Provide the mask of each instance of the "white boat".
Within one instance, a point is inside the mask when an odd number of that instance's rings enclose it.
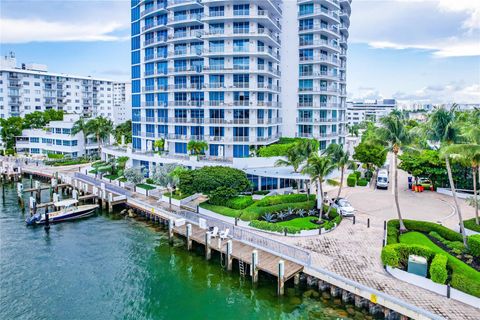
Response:
[[[99,206],[98,204],[83,205],[77,206],[79,200],[71,199],[55,202],[53,205],[61,210],[48,213],[49,221],[50,223],[54,223],[82,218],[92,215]],[[46,213],[38,213],[25,220],[27,225],[44,224],[46,220]]]

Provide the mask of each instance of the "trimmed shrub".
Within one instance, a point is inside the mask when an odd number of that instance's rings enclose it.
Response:
[[[359,171],[355,171],[353,172],[356,176],[356,178],[357,180],[361,178],[361,172]]]
[[[268,231],[278,232],[283,233],[286,229],[287,233],[293,234],[300,233],[301,229],[297,227],[289,226],[282,226],[274,223],[270,223],[265,221],[264,221],[255,220],[251,221],[249,225],[252,227]]]
[[[418,231],[427,234],[433,231],[435,232],[443,238],[450,241],[457,241],[464,242],[461,234],[441,225],[434,223],[425,221],[409,220],[403,219],[406,228],[410,231]],[[398,241],[398,235],[399,223],[397,219],[388,221],[388,229],[393,228],[397,229],[397,243]],[[392,234],[393,236],[393,231],[388,230],[387,235]],[[390,241],[387,242],[390,244]],[[393,240],[394,239],[388,239]]]
[[[304,202],[308,201],[308,198],[306,194],[288,194],[290,195],[285,195],[269,196],[264,198],[260,200],[256,203],[256,206],[261,207],[266,207],[279,204],[288,203],[295,203]],[[309,199],[310,201],[315,200],[315,196],[314,195],[310,195]]]
[[[355,187],[357,182],[357,176],[354,174],[352,173],[348,175],[347,180],[347,186],[351,187]]]
[[[468,237],[467,242],[469,247],[469,251],[471,254],[472,255],[476,257],[480,257],[480,234],[475,234],[477,235],[472,235]]]
[[[266,195],[271,192],[267,190],[261,190],[259,191],[254,191],[253,194],[256,195]]]
[[[216,189],[210,192],[209,195],[209,203],[216,205],[222,205],[226,203],[231,199],[237,196],[238,192],[234,189],[229,187],[223,186],[221,186]]]
[[[240,210],[244,209],[249,206],[253,204],[254,202],[251,196],[240,196],[231,199],[227,201],[226,206],[233,209]]]
[[[428,233],[432,231],[436,232],[445,239],[451,241],[463,241],[462,235],[459,233],[441,225],[435,223],[423,221],[411,220],[404,220],[405,226],[408,230],[413,230]]]
[[[386,245],[382,250],[381,255],[381,259],[383,264],[386,265],[393,267],[399,267],[400,265],[400,260],[399,255],[396,249],[393,245]]]
[[[446,255],[442,254],[436,254],[433,259],[430,265],[429,271],[430,273],[430,279],[436,283],[445,284],[446,281],[448,277],[447,264],[448,259]]]
[[[398,243],[399,231],[399,224],[398,220],[389,220],[387,224],[387,244],[394,244]]]
[[[358,180],[357,183],[358,186],[362,186],[363,187],[368,185],[368,181],[366,179],[362,178]]]
[[[63,159],[64,157],[64,155],[62,154],[56,154],[51,153],[47,154],[48,159]]]
[[[477,225],[475,221],[475,218],[471,218],[473,219],[465,220],[464,223],[464,227],[471,230],[478,232],[480,232],[480,225]]]
[[[292,143],[288,144],[271,144],[273,145],[263,147],[258,150],[258,155],[261,157],[269,157],[282,156],[286,156],[287,153],[289,149],[294,147],[296,143]]]
[[[154,180],[150,178],[147,178],[146,181],[146,183],[151,184],[155,184]]]
[[[462,274],[456,273],[452,273],[452,277],[450,282],[451,286],[459,290],[475,296],[480,298],[480,283],[475,281],[473,281],[468,277]]]
[[[381,256],[382,257],[382,261],[385,265],[389,265],[393,267],[404,268],[408,263],[408,258],[411,254],[426,257],[427,261],[431,261],[435,255],[434,251],[426,247],[418,245],[411,245],[400,243],[396,243],[398,244],[388,245],[383,248]],[[395,251],[395,256],[391,251],[391,250]]]
[[[433,231],[432,230],[429,234],[429,236],[430,236],[441,242],[442,244],[446,246],[452,250],[457,254],[458,253],[460,253],[466,250],[465,246],[464,246],[463,242],[457,241],[451,241],[447,240],[440,236],[437,232]]]

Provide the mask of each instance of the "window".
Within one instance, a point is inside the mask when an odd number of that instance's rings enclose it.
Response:
[[[41,140],[37,137],[30,137],[29,139],[30,143],[39,143],[40,141]]]
[[[234,40],[233,42],[233,46],[234,52],[248,52],[249,50],[249,40],[245,39],[240,39],[238,40]]]
[[[217,16],[224,16],[224,6],[217,6],[213,7],[210,7],[209,11],[209,15],[212,17]]]
[[[234,5],[234,15],[237,16],[248,16],[249,14],[249,4],[240,4],[238,5]]]
[[[234,145],[233,148],[233,157],[236,158],[240,158],[249,157],[249,146],[247,145]]]
[[[233,60],[233,66],[235,70],[248,70],[249,68],[249,58],[247,57],[234,57]]]
[[[187,154],[187,143],[176,142],[175,145],[175,153],[180,154]]]
[[[249,22],[234,22],[233,27],[234,34],[248,34],[249,32]]]

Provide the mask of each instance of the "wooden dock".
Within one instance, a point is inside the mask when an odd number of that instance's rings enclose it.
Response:
[[[279,276],[279,262],[283,260],[284,262],[284,270],[283,281],[287,281],[299,273],[303,271],[303,266],[294,262],[281,258],[278,256],[239,241],[232,240],[232,250],[231,254],[232,258],[245,263],[251,266],[252,262],[252,253],[255,249],[258,254],[258,261],[256,265],[257,269],[277,277]],[[206,245],[206,234],[207,230],[202,229],[195,225],[192,225],[192,233],[189,239],[204,246]],[[226,255],[227,253],[227,240],[230,239],[221,240],[217,237],[211,239],[210,249],[214,250]],[[174,228],[174,232],[187,238],[187,225]]]

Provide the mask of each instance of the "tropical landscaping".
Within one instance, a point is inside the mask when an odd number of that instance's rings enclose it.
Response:
[[[454,288],[475,296],[480,297],[480,235],[468,236],[468,246],[464,246],[462,234],[437,224],[423,221],[404,220],[404,226],[410,231],[401,233],[398,220],[390,220],[387,225],[387,244],[382,251],[382,261],[385,265],[406,270],[410,254],[417,255],[427,258],[428,264],[428,276],[432,281],[442,284],[449,284]]]

